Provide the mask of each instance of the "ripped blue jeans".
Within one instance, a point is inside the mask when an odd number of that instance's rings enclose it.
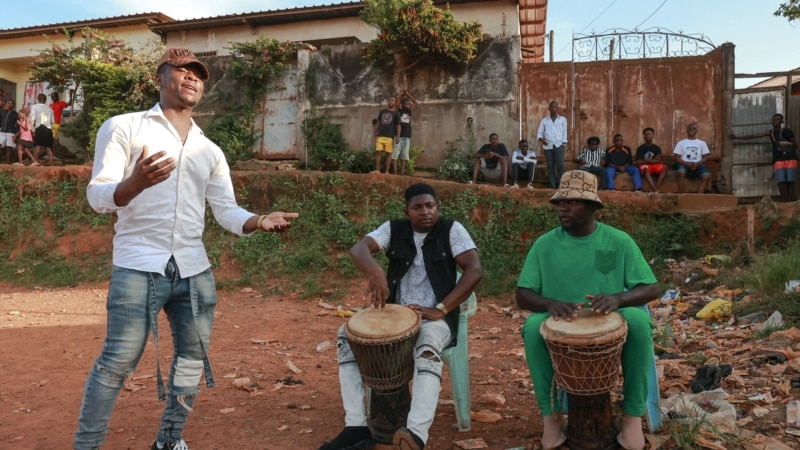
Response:
[[[174,350],[168,381],[168,395],[165,393],[159,363],[157,367],[157,384],[159,399],[167,401],[156,438],[161,443],[169,440],[180,442],[188,414],[192,409],[200,380],[205,369],[206,384],[212,388],[213,382],[207,356],[216,301],[216,286],[210,269],[190,278],[181,278],[176,263],[172,259],[168,262],[164,275],[127,269],[113,266],[107,300],[107,335],[100,355],[95,362],[87,378],[74,446],[75,450],[96,449],[102,444],[107,433],[111,414],[120,391],[126,379],[131,376],[143,353],[149,334],[153,333],[157,359],[159,349],[157,315],[162,308],[169,320]]]

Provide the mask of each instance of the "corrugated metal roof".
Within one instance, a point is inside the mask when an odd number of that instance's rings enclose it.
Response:
[[[196,30],[229,26],[237,26],[246,25],[254,27],[259,26],[348,17],[355,17],[365,7],[362,1],[325,5],[290,8],[278,10],[245,13],[176,21],[157,25],[150,27],[155,32],[161,34],[178,31]],[[434,4],[438,5],[486,2],[496,0],[433,0]]]
[[[145,13],[51,24],[20,28],[0,29],[0,40],[49,34],[61,34],[63,30],[76,31],[86,27],[104,29],[135,25],[146,25],[155,33],[162,34],[174,31],[180,31],[244,25],[255,26],[268,25],[357,16],[363,7],[363,1],[325,5],[301,7],[278,10],[225,15],[197,19],[177,20],[161,13]],[[474,3],[487,2],[496,0],[432,0],[438,5]]]
[[[173,21],[169,23],[160,24],[150,27],[155,32],[161,34],[172,32],[245,25],[253,27],[259,26],[327,19],[357,16],[363,7],[363,2],[351,2],[349,3],[291,8],[269,11],[235,14],[203,18]]]
[[[76,31],[86,27],[101,29],[114,28],[135,25],[146,25],[150,27],[160,24],[174,21],[176,20],[161,13],[143,13],[105,18],[93,19],[81,21],[42,25],[30,27],[6,29],[0,29],[0,39],[8,39],[35,36],[39,36],[43,34],[60,34],[65,29],[69,31]]]

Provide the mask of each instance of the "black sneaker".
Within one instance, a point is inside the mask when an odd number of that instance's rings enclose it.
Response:
[[[189,448],[185,441],[182,439],[178,442],[174,442],[169,440],[160,448],[156,440],[152,445],[151,450],[189,450]]]
[[[363,449],[368,448],[373,448],[369,445],[372,440],[372,435],[368,427],[364,426],[347,426],[331,441],[322,445],[318,450],[345,450],[353,448]]]
[[[397,446],[401,450],[423,450],[426,444],[417,436],[406,427],[402,427],[396,431],[393,437],[393,445]]]

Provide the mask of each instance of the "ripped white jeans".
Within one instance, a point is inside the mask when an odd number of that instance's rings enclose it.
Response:
[[[406,427],[424,442],[428,441],[428,433],[434,419],[441,387],[442,369],[442,352],[452,340],[452,335],[448,326],[444,320],[431,321],[425,320],[421,323],[420,333],[415,346],[415,358],[411,404]],[[345,415],[345,426],[367,426],[367,419],[365,401],[365,386],[351,349],[345,335],[345,325],[339,328],[338,343],[339,377]]]

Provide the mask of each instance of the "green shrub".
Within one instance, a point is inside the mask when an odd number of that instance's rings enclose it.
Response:
[[[473,152],[471,153],[456,142],[448,142],[448,147],[445,153],[444,158],[436,173],[436,178],[447,180],[451,180],[462,183],[471,180],[474,161],[472,157]]]
[[[326,114],[313,113],[310,117],[304,120],[302,128],[309,154],[309,166],[316,169],[321,169],[327,164],[336,168],[345,167],[354,157],[354,153],[345,140],[342,131],[342,125],[331,121],[332,117]]]

